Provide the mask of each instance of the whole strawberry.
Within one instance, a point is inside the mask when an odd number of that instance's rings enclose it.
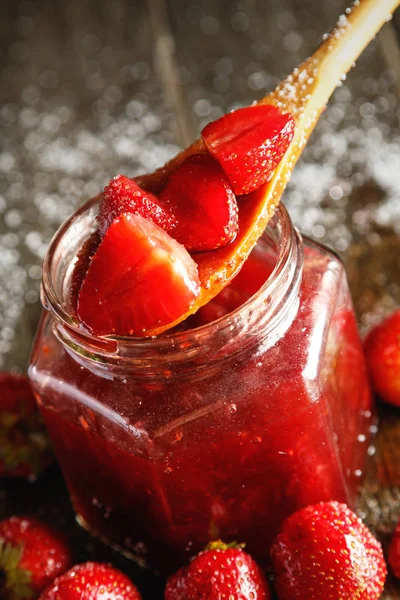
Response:
[[[235,544],[227,544],[217,541],[209,544],[204,551],[198,554],[188,566],[182,568],[168,580],[165,592],[165,600],[260,600],[268,600],[270,596],[267,582],[262,572],[252,557],[243,551],[242,547]]]
[[[40,600],[140,600],[141,597],[138,591],[131,581],[121,572],[110,565],[91,562],[77,565],[60,577],[40,596]]]
[[[21,600],[27,598],[37,598],[40,592],[46,588],[56,577],[67,570],[72,563],[69,549],[64,540],[59,534],[47,525],[33,518],[12,517],[0,522],[0,598],[10,600]]]
[[[391,541],[388,552],[388,563],[391,567],[392,571],[397,578],[400,578],[400,520],[396,528]]]
[[[382,399],[396,406],[400,406],[400,310],[399,309],[374,328],[370,332],[365,341],[365,348],[367,363],[371,377],[373,386],[376,391]]]
[[[292,515],[286,520],[271,549],[271,554],[275,575],[275,584],[279,600],[377,600],[382,592],[387,572],[381,546],[364,524],[346,505],[335,502],[326,502],[307,507]]]
[[[14,375],[9,373],[0,373],[0,476],[13,477],[24,477],[34,480],[40,473],[52,460],[52,455],[47,435],[44,429],[28,379],[23,376]]]

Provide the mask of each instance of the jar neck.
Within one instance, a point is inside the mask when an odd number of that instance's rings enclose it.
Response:
[[[98,337],[92,335],[82,328],[70,308],[70,286],[79,251],[95,229],[98,199],[92,199],[65,222],[53,238],[44,261],[42,288],[42,303],[54,319],[53,331],[68,352],[83,365],[108,377],[131,374],[148,379],[164,377],[168,379],[173,374],[194,371],[198,374],[203,370],[212,368],[245,354],[251,350],[257,352],[257,348],[265,351],[276,343],[285,333],[297,312],[303,261],[302,241],[300,235],[294,227],[284,206],[279,206],[257,246],[257,251],[269,253],[273,258],[274,264],[272,272],[257,292],[238,308],[217,320],[197,328],[165,334],[156,338]]]

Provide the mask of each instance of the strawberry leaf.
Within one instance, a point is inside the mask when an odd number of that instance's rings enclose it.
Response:
[[[33,597],[34,593],[30,586],[31,578],[30,572],[20,569],[19,566],[23,550],[22,546],[14,546],[1,540],[0,541],[0,572],[3,572],[5,576],[5,588],[10,594],[13,600],[27,600]]]
[[[204,550],[205,551],[212,550],[216,550],[239,549],[244,549],[246,545],[245,543],[239,543],[235,541],[227,543],[226,543],[221,540],[216,540],[208,543]]]

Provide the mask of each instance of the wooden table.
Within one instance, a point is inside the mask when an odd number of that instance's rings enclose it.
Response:
[[[40,262],[50,237],[62,220],[83,200],[98,192],[110,176],[118,172],[133,174],[156,167],[198,134],[202,125],[230,109],[257,99],[311,52],[345,6],[341,0],[170,0],[169,6],[162,0],[98,0],[53,0],[1,0],[0,13],[0,369],[24,372],[39,313]],[[335,95],[298,166],[285,200],[295,222],[303,231],[334,247],[345,260],[362,331],[400,303],[400,133],[399,128],[400,64],[396,17],[365,52],[356,68]],[[78,559],[112,560],[128,572],[144,591],[144,598],[161,598],[161,581],[137,568],[90,538],[76,526],[61,476],[54,466],[34,486],[19,482],[3,485],[0,491],[0,515],[32,510],[70,531]],[[400,412],[381,407],[381,424],[374,448],[370,448],[370,470],[358,504],[367,521],[386,542],[400,513]],[[384,598],[400,598],[400,586],[389,580]]]

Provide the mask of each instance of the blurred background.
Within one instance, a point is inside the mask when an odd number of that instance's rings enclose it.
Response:
[[[109,178],[120,172],[131,175],[158,167],[200,132],[201,127],[230,109],[250,103],[272,89],[282,77],[312,52],[346,6],[341,0],[77,0],[1,0],[0,15],[0,369],[24,370],[39,311],[39,291],[42,259],[52,234],[77,205],[100,191]],[[399,130],[400,56],[396,26],[400,20],[397,16],[365,51],[356,68],[336,92],[294,174],[285,201],[296,225],[304,232],[336,249],[345,259],[362,328],[400,301],[400,134]]]
[[[62,0],[0,0],[0,369],[24,373],[40,310],[39,296],[42,260],[49,241],[61,222],[79,205],[100,191],[111,177],[120,172],[131,176],[158,167],[198,134],[204,125],[227,111],[262,97],[313,51],[347,5],[339,0]],[[400,52],[399,45],[400,17],[398,13],[363,54],[356,67],[336,91],[294,173],[284,199],[293,220],[303,232],[335,249],[345,261],[362,332],[400,303]],[[161,597],[161,584],[134,570],[76,527],[62,479],[54,470],[28,491],[18,485],[0,491],[0,513],[33,511],[63,525],[74,537],[82,559],[112,560],[139,579],[149,598]],[[370,476],[364,487],[359,506],[369,525],[385,537],[393,528],[400,511],[400,419],[397,411],[386,409],[371,460]],[[399,593],[389,581],[386,598],[400,598]]]

